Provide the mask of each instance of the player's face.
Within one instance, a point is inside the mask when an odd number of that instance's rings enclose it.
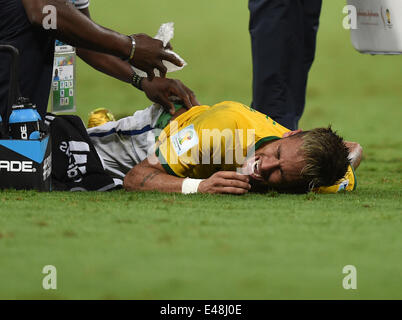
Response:
[[[257,150],[254,156],[248,159],[243,166],[244,170],[249,173],[251,184],[256,186],[264,187],[262,186],[286,190],[298,187],[302,184],[301,172],[305,164],[301,148],[303,141],[301,138],[284,138],[267,144]]]

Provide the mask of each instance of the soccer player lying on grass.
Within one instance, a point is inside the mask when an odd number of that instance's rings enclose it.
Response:
[[[330,193],[335,193],[341,190],[353,190],[357,184],[353,170],[360,164],[362,149],[358,143],[346,142],[329,128],[321,128],[308,131],[290,131],[266,116],[242,104],[234,102],[223,102],[213,106],[197,106],[183,113],[179,110],[174,121],[170,115],[161,111],[154,105],[129,117],[87,130],[109,173],[119,176],[124,175],[124,188],[131,191],[154,190],[163,192],[244,194],[250,191],[259,192],[274,190],[281,192],[297,193],[312,191]],[[162,129],[155,145],[155,128]],[[147,137],[141,137],[146,131]]]

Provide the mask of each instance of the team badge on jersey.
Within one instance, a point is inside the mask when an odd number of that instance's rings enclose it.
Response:
[[[171,140],[172,145],[178,156],[180,156],[185,153],[193,147],[199,144],[199,140],[198,136],[194,128],[193,124],[189,126],[181,130],[170,138]]]

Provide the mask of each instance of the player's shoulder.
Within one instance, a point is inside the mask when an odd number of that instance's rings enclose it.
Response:
[[[212,108],[220,108],[224,107],[229,108],[241,108],[250,111],[255,111],[252,108],[242,103],[234,101],[226,100],[228,101],[223,101],[213,105]]]
[[[261,114],[253,108],[239,102],[233,101],[223,101],[212,106],[211,107],[211,114],[219,114],[225,117],[220,117],[220,119],[227,118],[240,121],[245,119],[249,119],[249,120],[261,117],[261,116],[265,117],[266,116]]]

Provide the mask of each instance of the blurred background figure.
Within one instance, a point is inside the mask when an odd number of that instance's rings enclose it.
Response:
[[[289,129],[294,130],[298,128],[298,122],[302,116],[305,104],[307,78],[315,56],[316,40],[322,4],[322,0],[249,0],[250,19],[249,24],[249,29],[251,37],[253,66],[253,97],[252,106],[259,111],[268,115]]]

